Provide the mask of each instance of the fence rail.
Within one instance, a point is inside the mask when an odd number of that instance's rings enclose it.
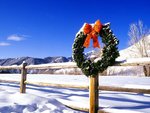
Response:
[[[66,63],[53,63],[47,64],[33,65],[29,65],[24,68],[28,69],[53,69],[68,68],[78,68],[76,64],[77,63],[72,62],[68,62]],[[123,61],[124,62],[117,62],[112,66],[141,66],[150,65],[150,61],[144,61],[140,62],[142,61],[131,62],[127,62]],[[19,66],[13,65],[15,66],[0,66],[0,70],[7,69],[21,69],[22,67],[20,64]]]
[[[90,105],[89,112],[92,113],[97,113],[98,111],[99,106],[98,99],[99,90],[116,91],[130,92],[141,93],[146,93],[150,94],[150,90],[142,89],[125,88],[109,86],[99,86],[99,76],[93,77],[89,77],[90,81],[90,82],[89,86],[79,86],[73,85],[55,84],[49,83],[33,82],[27,81],[27,70],[34,69],[52,69],[69,68],[77,68],[76,64],[72,62],[68,62],[70,63],[55,63],[40,65],[29,65],[27,66],[26,62],[19,66],[0,66],[0,70],[14,69],[18,69],[21,70],[21,76],[20,87],[20,91],[21,93],[25,93],[26,91],[26,84],[44,85],[45,86],[61,87],[66,88],[76,88],[85,89],[89,89],[89,97]],[[114,66],[145,66],[150,65],[150,61],[144,61],[142,62],[140,61],[136,62],[116,62]],[[0,81],[1,83],[1,79]]]
[[[23,67],[21,66],[0,66],[0,70],[4,70],[13,69],[21,69]]]

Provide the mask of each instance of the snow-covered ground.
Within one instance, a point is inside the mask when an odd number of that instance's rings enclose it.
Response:
[[[70,105],[84,108],[88,108],[89,104],[88,94],[88,90],[84,90],[68,88],[67,89],[63,88],[49,87],[30,85],[27,85],[27,87],[26,94],[20,94],[19,91],[19,84],[17,83],[8,83],[0,82],[0,113],[85,113],[83,112],[74,110],[65,106],[66,105]],[[141,94],[124,92],[104,91],[100,91],[99,97],[100,107],[106,111],[113,113],[149,113],[150,109],[150,94]],[[123,87],[138,88],[150,89],[150,78],[143,77],[116,76],[104,76],[100,77],[100,85],[117,86]],[[36,82],[40,82],[66,84],[88,85],[88,78],[85,76],[79,75],[81,76],[73,75],[75,76],[69,75],[28,75],[27,80],[29,81]],[[20,81],[20,75],[18,74],[0,74],[0,80],[15,80]]]

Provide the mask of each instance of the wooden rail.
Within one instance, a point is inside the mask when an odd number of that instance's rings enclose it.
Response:
[[[89,86],[83,85],[76,85],[64,84],[50,83],[36,82],[25,81],[26,84],[36,85],[45,86],[55,87],[64,88],[75,88],[85,90],[85,89],[88,90],[89,88]]]
[[[136,88],[126,88],[122,87],[110,86],[99,86],[98,90],[99,88],[99,90],[112,91],[126,92],[140,93],[143,93],[150,94],[150,89],[146,89]]]
[[[67,63],[55,63],[47,64],[41,65],[43,64],[39,65],[32,65],[26,66],[26,69],[49,69],[47,68],[51,69],[55,69],[66,68],[78,68],[76,64],[77,63],[71,62]],[[117,62],[113,65],[116,66],[141,66],[150,65],[150,61],[148,62],[146,61],[141,63],[140,61],[138,62],[133,62],[135,63],[129,62]],[[7,67],[6,65],[5,67]]]
[[[115,87],[117,86],[107,86],[99,85],[98,89],[100,90],[109,91],[113,91],[126,92],[141,93],[150,94],[150,89],[133,88]],[[63,88],[75,88],[83,90],[88,90],[89,88],[89,86],[85,85],[76,85],[64,84],[50,83],[39,82],[35,82],[25,81],[25,84],[37,85],[42,86],[56,87]],[[13,82],[18,83],[20,82],[16,80],[15,80],[0,80],[0,82],[10,82],[15,83]]]
[[[68,62],[66,63],[53,63],[47,64],[33,65],[29,65],[24,68],[28,69],[53,69],[68,68],[78,68],[76,64],[77,63],[72,62]],[[132,62],[134,63],[130,62],[117,62],[113,65],[116,66],[141,66],[150,65],[150,61],[146,62],[148,61],[143,62],[145,61],[141,62],[140,61],[138,62]],[[21,64],[20,66],[13,65],[15,66],[0,66],[0,70],[11,69],[22,69],[22,68]]]
[[[96,77],[89,77],[89,86],[80,87],[84,89],[90,88],[89,89],[89,97],[90,105],[89,112],[92,113],[96,113],[98,112],[99,102],[98,104],[99,88],[100,90],[115,91],[133,92],[140,93],[150,93],[150,90],[140,89],[127,88],[104,86],[99,86],[99,76],[94,76]],[[13,69],[20,69],[21,71],[20,91],[20,93],[25,93],[26,91],[26,84],[36,84],[40,85],[57,86],[53,84],[39,83],[32,83],[27,81],[27,70],[32,69],[51,69],[68,68],[77,68],[76,63],[70,62],[72,63],[68,62],[70,63],[55,63],[40,65],[29,65],[28,67],[26,63],[24,63],[20,66],[0,66],[0,70]],[[141,66],[150,65],[150,61],[148,62],[146,61],[142,62],[138,61],[140,62],[116,62],[114,66]],[[69,87],[76,88],[80,88],[79,86],[67,86],[67,87],[59,84],[57,84],[58,87],[64,87],[69,88]]]
[[[54,63],[46,64],[36,65],[32,65],[26,66],[26,69],[55,69],[68,68],[79,68],[75,65],[77,64],[73,62],[68,62],[66,63]]]
[[[0,70],[4,70],[15,69],[21,69],[23,67],[21,66],[0,66]]]

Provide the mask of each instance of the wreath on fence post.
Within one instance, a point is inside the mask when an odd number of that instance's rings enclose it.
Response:
[[[78,67],[81,68],[82,72],[87,76],[97,76],[99,72],[102,72],[107,69],[108,66],[112,66],[115,62],[115,60],[119,55],[118,48],[117,46],[119,43],[118,39],[115,36],[110,28],[110,23],[107,23],[103,25],[101,23],[99,20],[97,20],[94,25],[91,25],[86,23],[83,27],[83,31],[80,31],[80,33],[78,33],[74,41],[72,49],[73,53],[72,58],[73,56],[73,59],[77,64]],[[102,43],[104,43],[104,46],[102,51],[102,55],[101,59],[96,62],[92,62],[90,59],[86,59],[84,52],[84,49],[88,47],[90,42],[90,39],[93,39],[93,45],[94,49],[96,47],[100,48],[100,46],[98,41],[98,37],[99,35],[102,39]]]

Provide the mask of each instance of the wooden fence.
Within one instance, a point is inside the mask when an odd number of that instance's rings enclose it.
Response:
[[[45,86],[61,87],[66,88],[76,88],[85,89],[89,89],[89,99],[90,103],[89,112],[92,113],[96,113],[98,112],[99,104],[98,100],[99,94],[99,90],[114,91],[132,92],[141,93],[146,93],[150,94],[150,90],[148,89],[143,89],[125,88],[109,86],[99,86],[99,76],[92,77],[94,76],[89,77],[89,86],[83,86],[71,85],[57,84],[45,83],[37,82],[33,82],[27,81],[27,70],[34,69],[53,69],[70,68],[77,68],[76,64],[72,62],[73,63],[58,63],[42,65],[26,65],[28,64],[24,62],[22,65],[18,66],[0,66],[0,70],[15,69],[20,69],[21,71],[20,91],[20,93],[25,93],[26,91],[26,84],[42,85]],[[118,62],[113,66],[141,66],[150,65],[150,62],[141,62],[132,63],[122,62]]]

